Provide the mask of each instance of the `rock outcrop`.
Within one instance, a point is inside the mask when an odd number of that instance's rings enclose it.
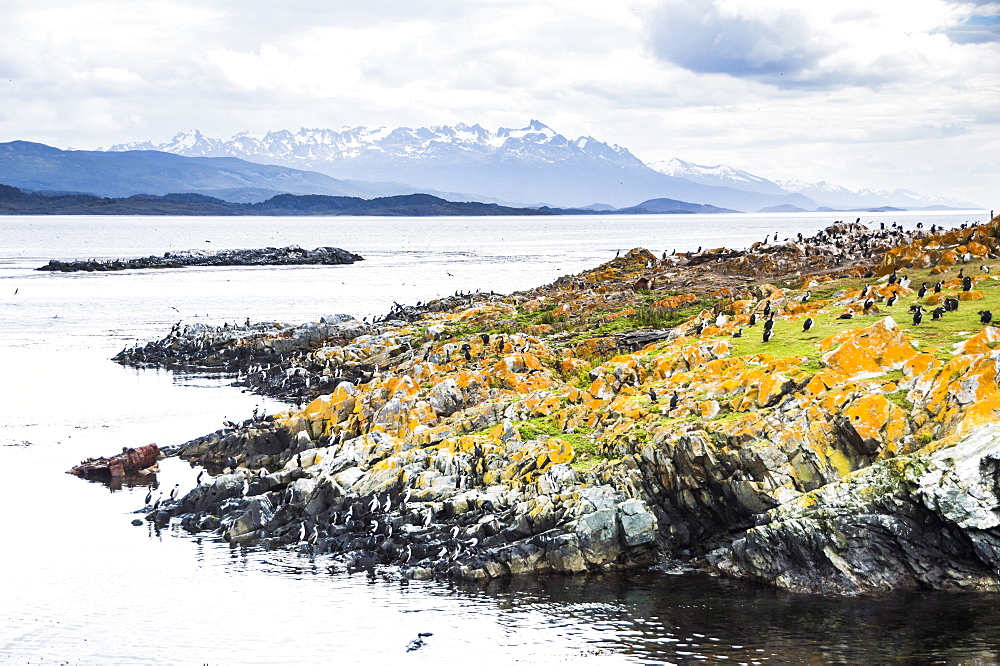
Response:
[[[973,229],[870,232],[856,225],[835,225],[814,239],[660,258],[638,249],[583,274],[511,296],[472,294],[415,308],[396,306],[392,319],[369,325],[337,317],[306,325],[176,330],[159,342],[123,352],[120,361],[181,368],[213,365],[235,373],[256,390],[275,391],[272,377],[297,386],[301,407],[237,424],[183,445],[178,454],[217,473],[213,480],[148,514],[157,524],[178,519],[189,531],[217,531],[232,543],[256,543],[330,557],[335,566],[393,565],[409,576],[451,575],[478,579],[533,572],[573,572],[648,564],[658,558],[679,558],[726,575],[752,578],[797,591],[855,594],[902,588],[994,590],[999,584],[996,452],[1000,446],[997,332],[966,305],[931,315],[935,303],[977,290],[976,309],[1000,308],[1000,285],[988,270],[1000,252],[1000,219]]]
[[[91,260],[66,262],[54,260],[36,269],[40,271],[72,272],[119,271],[117,270],[179,268],[191,266],[236,266],[321,264],[326,265],[349,264],[362,260],[361,256],[336,247],[321,247],[309,251],[295,245],[282,248],[271,248],[215,251],[188,251],[168,252],[163,255],[132,259],[103,261]]]

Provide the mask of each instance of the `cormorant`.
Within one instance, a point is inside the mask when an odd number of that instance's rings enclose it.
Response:
[[[980,316],[980,320],[982,324],[987,325],[991,323],[992,319],[992,312],[988,310],[983,310],[978,312]]]
[[[812,318],[808,318],[804,321],[803,326],[803,331],[805,332],[809,330],[812,326],[814,322]]]

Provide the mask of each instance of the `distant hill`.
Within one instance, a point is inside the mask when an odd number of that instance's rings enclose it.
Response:
[[[210,195],[218,191],[256,189],[290,193],[356,196],[361,195],[354,187],[322,174],[271,165],[256,164],[234,158],[189,158],[161,152],[145,151],[114,153],[95,151],[66,151],[40,144],[21,141],[0,144],[0,183],[31,190],[55,190],[83,192],[106,197],[125,197],[137,194],[164,195],[173,192],[197,192]]]
[[[400,183],[342,181],[323,174],[280,166],[255,163],[236,158],[194,158],[156,151],[109,152],[99,151],[68,151],[26,141],[0,142],[0,182],[26,190],[83,193],[104,197],[126,197],[138,194],[164,195],[174,192],[196,192],[235,203],[257,203],[282,193],[361,197],[365,198],[420,193],[419,189]],[[433,194],[450,196],[454,193],[429,192]]]
[[[665,198],[658,198],[645,201],[632,207],[617,210],[616,213],[659,214],[690,214],[694,213],[705,214],[731,213],[739,212],[710,205],[696,204]]]
[[[51,196],[23,191],[14,187],[0,184],[0,214],[41,215],[177,215],[222,216],[323,216],[350,215],[379,216],[473,216],[496,215],[537,215],[556,214],[552,211],[508,207],[476,202],[451,202],[431,195],[417,194],[369,199],[320,195],[299,195],[281,194],[259,203],[234,203],[195,193],[172,193],[161,196],[144,194],[121,198],[100,197],[83,194],[66,194]]]
[[[170,193],[162,196],[142,194],[116,198],[75,193],[63,194],[44,194],[36,192],[25,192],[15,187],[0,184],[0,214],[41,215],[186,215],[219,216],[420,216],[569,215],[726,213],[731,211],[715,207],[667,199],[650,200],[636,207],[612,210],[537,208],[519,208],[479,202],[452,202],[429,194],[416,194],[368,199],[341,196],[280,194],[258,203],[235,203],[196,193]]]

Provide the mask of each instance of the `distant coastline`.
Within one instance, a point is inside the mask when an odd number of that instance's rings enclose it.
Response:
[[[258,203],[237,203],[195,193],[156,195],[139,194],[128,197],[104,197],[83,193],[33,192],[0,184],[0,215],[66,215],[207,216],[394,216],[417,217],[459,216],[618,215],[680,214],[730,214],[742,211],[664,198],[652,199],[627,208],[599,207],[578,208],[528,207],[513,207],[491,203],[450,201],[430,194],[411,194],[368,199],[344,196],[280,194]],[[904,208],[880,207],[842,211],[825,208],[818,212],[904,212]],[[759,212],[811,212],[804,209],[792,211],[774,209]]]

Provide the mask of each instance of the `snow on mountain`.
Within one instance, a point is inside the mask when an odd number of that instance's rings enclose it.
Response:
[[[625,148],[587,136],[570,139],[535,119],[525,127],[488,130],[478,124],[424,127],[345,127],[338,129],[302,128],[296,132],[281,130],[257,134],[243,132],[226,139],[209,138],[197,130],[178,134],[160,145],[147,142],[112,145],[110,151],[153,150],[193,157],[234,157],[253,162],[318,172],[338,179],[392,184],[394,190],[410,188],[414,191],[463,193],[467,198],[529,205],[580,206],[597,200],[623,208],[648,199],[665,198],[747,211],[778,206],[850,208],[893,206],[966,205],[962,202],[935,200],[899,190],[890,193],[861,190],[855,192],[827,183],[775,182],[726,165],[704,166],[676,159],[645,164]]]
[[[727,165],[705,166],[674,158],[669,160],[646,163],[648,167],[660,173],[689,180],[707,185],[728,187],[767,194],[781,195],[786,193],[780,186],[769,180],[732,167]]]
[[[853,190],[824,181],[814,183],[798,180],[777,180],[777,184],[788,192],[797,193],[823,203],[826,206],[838,208],[857,208],[891,206],[902,208],[921,208],[937,206],[957,208],[979,208],[971,202],[937,196],[929,196],[902,189],[889,190],[874,190],[865,188]]]
[[[364,160],[408,159],[417,160],[515,158],[531,161],[549,161],[566,159],[567,154],[632,166],[642,165],[627,149],[585,137],[572,141],[535,119],[527,127],[518,129],[501,128],[492,133],[479,125],[440,126],[425,128],[346,127],[339,130],[302,128],[296,134],[284,129],[260,135],[240,133],[226,140],[207,138],[198,130],[178,134],[163,144],[155,145],[148,142],[116,144],[109,151],[156,150],[190,156],[217,157],[235,157],[327,172],[336,171],[346,176],[338,167]]]

